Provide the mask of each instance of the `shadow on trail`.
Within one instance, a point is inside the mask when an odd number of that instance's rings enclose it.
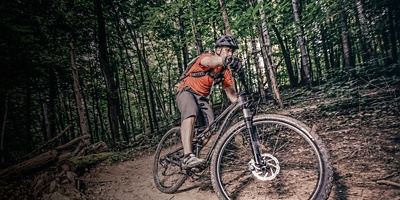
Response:
[[[178,193],[183,193],[197,188],[202,191],[213,191],[213,186],[212,188],[211,180],[206,178],[204,179],[191,181],[191,184],[189,186],[185,187],[182,188],[175,192]]]
[[[177,190],[175,193],[185,193],[186,192],[200,187],[200,185],[193,185],[193,186],[182,189]]]
[[[348,200],[348,187],[344,182],[344,180],[342,176],[334,169],[333,178],[333,185],[335,185],[334,189],[335,195],[334,199],[337,200]]]

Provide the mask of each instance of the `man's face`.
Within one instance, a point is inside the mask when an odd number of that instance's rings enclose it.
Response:
[[[226,57],[227,56],[232,56],[234,52],[234,49],[233,49],[229,47],[221,47],[221,51],[220,56]]]

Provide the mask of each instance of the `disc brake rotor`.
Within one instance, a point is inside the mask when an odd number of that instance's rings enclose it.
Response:
[[[264,181],[273,180],[279,174],[280,168],[278,159],[272,155],[267,153],[261,155],[261,159],[265,162],[265,166],[260,167],[256,166],[254,159],[251,159],[251,160],[248,164],[250,170],[255,177],[259,180]]]

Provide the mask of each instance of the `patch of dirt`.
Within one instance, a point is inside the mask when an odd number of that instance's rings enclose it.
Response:
[[[206,177],[201,181],[195,181],[188,179],[180,189],[175,194],[166,194],[159,192],[153,181],[152,165],[153,163],[153,154],[148,152],[141,152],[140,155],[135,155],[136,159],[134,160],[116,163],[104,162],[93,168],[82,177],[81,180],[84,185],[86,193],[89,199],[108,200],[129,200],[127,199],[136,200],[187,200],[189,196],[190,199],[203,200],[215,200],[219,199],[213,193],[210,180]]]
[[[348,104],[344,101],[339,101],[335,99],[324,99],[317,93],[311,96],[307,96],[302,102],[291,105],[286,105],[287,109],[275,111],[296,118],[310,126],[317,125],[319,134],[330,150],[332,157],[334,169],[334,183],[332,192],[329,199],[345,200],[372,199],[383,199],[400,200],[400,189],[398,185],[400,181],[400,156],[399,107],[389,101],[371,106],[367,106],[360,102],[356,104]],[[135,160],[113,163],[104,162],[87,172],[81,179],[89,199],[115,199],[156,200],[163,199],[184,200],[188,199],[205,200],[213,200],[217,198],[212,189],[211,183],[207,175],[200,181],[187,180],[177,193],[171,194],[166,194],[159,192],[154,184],[152,172],[153,154],[149,152],[142,152],[134,156]],[[264,112],[270,112],[267,105]]]

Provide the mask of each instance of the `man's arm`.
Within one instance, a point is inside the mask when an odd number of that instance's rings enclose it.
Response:
[[[200,62],[201,65],[204,66],[211,68],[215,68],[219,66],[222,66],[224,61],[225,57],[223,57],[212,55],[214,56],[208,56],[203,58]]]
[[[227,95],[227,96],[230,100],[231,102],[235,102],[237,99],[237,94],[234,88],[232,87],[228,87],[224,89],[226,90],[225,91]]]

